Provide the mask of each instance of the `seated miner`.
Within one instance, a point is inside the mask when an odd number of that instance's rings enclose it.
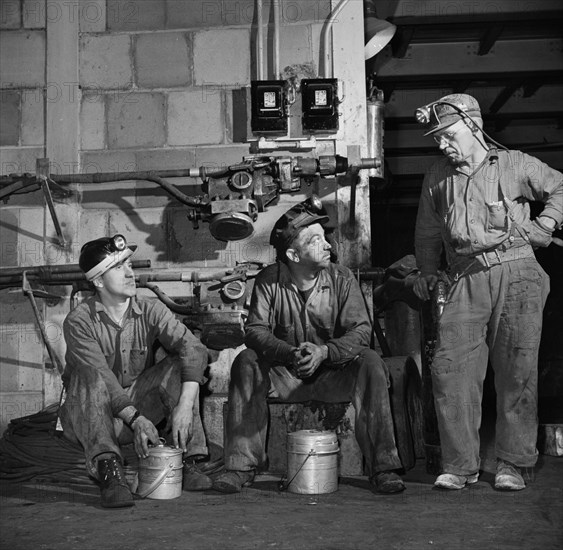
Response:
[[[246,325],[245,349],[236,357],[231,369],[225,435],[225,471],[214,480],[213,488],[221,492],[236,493],[253,482],[256,470],[266,466],[265,448],[268,423],[267,398],[293,403],[313,400],[330,403],[351,401],[355,408],[355,434],[365,460],[370,482],[374,490],[383,493],[396,493],[406,489],[397,471],[402,468],[395,442],[388,390],[388,377],[385,365],[377,353],[369,347],[372,330],[359,285],[349,269],[331,262],[331,247],[325,236],[325,226],[330,221],[318,198],[312,197],[288,210],[276,223],[271,233],[270,242],[277,251],[277,262],[265,268],[256,278]]]
[[[81,249],[79,264],[96,292],[70,312],[64,322],[64,334],[67,346],[65,372],[63,378],[67,397],[59,412],[64,435],[84,447],[88,472],[100,482],[102,507],[124,507],[133,505],[132,495],[124,477],[121,445],[133,443],[138,457],[148,457],[149,444],[159,445],[159,433],[155,427],[163,422],[171,430],[171,434],[164,428],[169,443],[184,451],[184,490],[203,490],[211,487],[211,480],[197,469],[196,460],[208,455],[199,409],[199,389],[207,363],[207,349],[169,309],[157,300],[135,296],[137,291],[130,259],[136,248],[128,246],[123,236],[117,235],[112,238],[101,238],[86,243]],[[169,353],[163,360],[155,364],[154,352],[156,341]]]

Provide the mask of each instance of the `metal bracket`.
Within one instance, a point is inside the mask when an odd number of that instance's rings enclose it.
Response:
[[[54,298],[52,297],[60,298],[60,297],[48,294],[47,292],[33,289],[29,282],[26,270],[22,274],[22,292],[28,297],[41,333],[42,338],[48,352],[50,358],[53,365],[55,365],[60,375],[62,376],[64,369],[62,363],[57,356],[48,338],[35,298],[36,294],[38,297],[47,298],[45,297]]]
[[[66,244],[56,212],[49,184],[50,180],[49,175],[49,160],[45,158],[36,160],[36,174],[47,203],[59,242],[59,243],[63,248]]]

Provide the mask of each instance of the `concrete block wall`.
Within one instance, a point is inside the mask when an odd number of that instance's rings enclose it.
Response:
[[[0,4],[0,174],[35,172],[35,160],[49,155],[53,166],[63,167],[62,171],[90,173],[175,169],[204,166],[222,166],[240,162],[250,151],[244,135],[236,131],[234,118],[247,119],[233,95],[248,86],[256,74],[254,43],[254,0],[90,0],[76,4],[58,0],[6,0]],[[275,256],[267,241],[273,220],[318,187],[304,189],[302,194],[285,195],[256,221],[254,234],[243,241],[226,243],[213,240],[205,223],[196,230],[188,220],[186,209],[154,183],[131,181],[92,185],[70,185],[73,197],[55,204],[67,245],[58,247],[53,223],[40,192],[14,196],[2,210],[2,267],[78,262],[80,246],[90,238],[122,232],[139,247],[137,258],[151,260],[153,268],[173,271],[214,270],[243,261],[272,262]],[[14,336],[15,325],[40,334],[29,318],[29,303],[0,290],[2,339],[7,341],[0,354],[0,397],[12,413],[0,416],[0,430],[14,417],[59,400],[60,382],[41,344],[22,349],[22,334]],[[330,11],[331,0],[281,0],[280,59],[283,77],[297,74],[319,77],[321,27]],[[226,398],[229,369],[238,347],[220,352],[211,360],[203,414],[210,441],[222,443],[222,416],[217,416]],[[62,297],[57,305],[38,301],[59,358],[65,355],[61,324],[70,307],[69,288],[55,287]],[[47,81],[46,62],[60,49],[60,63],[77,64],[76,80]],[[272,78],[270,1],[264,0],[266,78]],[[162,283],[161,288],[172,297],[192,298],[194,286],[184,283]],[[201,180],[180,178],[172,181],[186,194],[201,194]],[[79,121],[57,132],[67,107],[71,119],[79,109]],[[337,213],[335,182],[322,188]],[[331,139],[321,146],[317,154],[336,154],[336,145]],[[217,301],[218,292],[203,288],[203,300]],[[343,37],[339,50],[350,48],[351,41]],[[359,69],[360,95],[364,98],[363,78]],[[362,47],[358,47],[359,68],[363,67]],[[66,158],[56,158],[59,150],[71,152]],[[362,142],[361,132],[353,132],[355,142]],[[360,15],[356,3],[350,3],[350,8]],[[32,259],[28,247],[38,251]]]

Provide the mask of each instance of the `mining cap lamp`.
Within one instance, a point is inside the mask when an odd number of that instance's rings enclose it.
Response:
[[[87,242],[82,246],[79,259],[79,266],[85,274],[87,280],[91,281],[102,275],[110,269],[121,263],[133,255],[137,247],[134,245],[128,246],[125,238],[122,234],[117,234],[112,237],[106,237]]]
[[[283,248],[287,249],[302,229],[315,223],[325,226],[329,223],[329,218],[318,196],[313,195],[304,201],[294,206],[279,218],[272,231],[270,237],[270,244],[277,249]]]
[[[423,135],[427,136],[451,126],[461,119],[467,119],[475,123],[473,116],[481,118],[481,113],[479,105],[475,98],[467,94],[451,94],[417,109],[416,108],[415,115],[417,122],[427,125],[428,131]]]

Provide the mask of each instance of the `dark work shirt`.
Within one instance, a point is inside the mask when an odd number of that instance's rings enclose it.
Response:
[[[276,263],[265,268],[256,278],[246,327],[246,345],[273,363],[286,364],[290,362],[294,348],[304,341],[320,345],[326,344],[328,348],[328,363],[338,363],[348,361],[355,357],[363,347],[371,345],[371,326],[359,284],[349,269],[332,263],[320,272],[316,282],[305,301],[294,282],[287,266],[282,263]]]
[[[203,373],[207,365],[207,349],[167,307],[157,300],[139,297],[133,298],[120,326],[112,320],[102,302],[96,296],[87,299],[68,314],[63,325],[65,339],[67,346],[65,371],[63,379],[67,380],[72,374],[74,366],[80,364],[100,371],[105,380],[111,396],[113,414],[117,414],[132,403],[124,389],[132,385],[139,374],[154,363],[153,345],[157,339],[167,351],[178,356],[182,366],[181,382],[194,381],[201,383],[204,379]]]

